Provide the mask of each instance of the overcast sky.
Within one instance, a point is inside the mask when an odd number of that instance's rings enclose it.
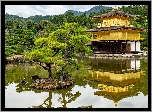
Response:
[[[82,11],[86,11],[95,6],[98,6],[96,5],[6,5],[5,8],[5,13],[6,13],[14,15],[18,15],[18,16],[26,18],[31,16],[40,15],[44,16],[47,15],[55,15],[64,14],[67,10]],[[103,6],[113,7],[116,5],[104,5]],[[123,5],[118,5],[116,6],[120,7]]]

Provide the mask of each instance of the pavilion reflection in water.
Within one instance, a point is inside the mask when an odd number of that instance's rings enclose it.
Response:
[[[100,82],[98,84],[98,89],[101,91],[97,91],[93,94],[95,95],[102,96],[106,98],[114,101],[115,106],[119,105],[118,104],[118,101],[123,100],[121,99],[134,96],[138,96],[138,92],[132,92],[131,90],[134,86],[135,83],[140,83],[141,81],[140,77],[144,71],[140,70],[140,60],[133,60],[125,59],[123,60],[119,59],[115,60],[109,59],[101,59],[99,60],[92,60],[90,69],[88,70],[91,75],[91,77],[87,79],[89,80],[96,81]]]

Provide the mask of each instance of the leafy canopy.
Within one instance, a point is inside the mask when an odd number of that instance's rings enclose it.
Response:
[[[69,65],[76,66],[76,68],[78,68],[78,64],[76,60],[74,59],[77,55],[79,53],[88,54],[92,54],[92,50],[88,47],[86,45],[90,40],[90,36],[86,33],[86,29],[83,28],[76,23],[65,23],[61,28],[57,30],[52,32],[47,38],[42,38],[36,39],[35,43],[34,41],[35,47],[31,50],[26,52],[25,59],[33,61],[45,63],[46,65],[55,63],[58,67],[60,70],[65,71],[68,64]]]

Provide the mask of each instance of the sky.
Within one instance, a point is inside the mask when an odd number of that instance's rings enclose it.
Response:
[[[88,10],[95,6],[99,6],[97,5],[6,5],[5,8],[5,13],[11,14],[14,15],[18,15],[18,16],[26,18],[31,16],[40,15],[44,16],[47,15],[56,15],[63,14],[68,10],[81,11],[83,12]],[[102,5],[104,6],[113,7],[117,5],[115,5]],[[116,6],[120,7],[123,5],[118,5]]]

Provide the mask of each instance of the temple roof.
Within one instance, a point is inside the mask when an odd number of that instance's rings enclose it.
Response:
[[[95,16],[93,17],[96,18],[102,18],[111,17],[117,15],[121,16],[126,17],[134,18],[138,16],[137,15],[133,15],[120,11],[116,8],[115,7],[112,11],[101,15]]]
[[[108,27],[104,27],[93,29],[87,30],[87,32],[93,32],[104,31],[115,30],[119,29],[123,29],[136,30],[144,31],[146,29],[140,28],[135,28],[122,26],[112,26]]]

